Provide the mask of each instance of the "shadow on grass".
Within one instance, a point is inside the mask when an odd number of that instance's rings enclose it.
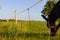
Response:
[[[16,36],[19,37],[23,37],[21,38],[25,37],[26,38],[30,37],[34,38],[33,37],[37,38],[44,37],[42,38],[47,37],[51,36],[47,33],[39,34],[41,33],[21,33],[23,34],[20,33]]]

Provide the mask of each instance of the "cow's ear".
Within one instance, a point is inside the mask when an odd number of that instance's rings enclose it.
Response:
[[[47,21],[48,21],[48,17],[47,19],[44,15],[40,15]]]

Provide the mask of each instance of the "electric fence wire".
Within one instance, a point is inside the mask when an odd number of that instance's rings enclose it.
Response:
[[[29,10],[41,2],[43,0],[40,0],[34,4],[26,9],[22,11],[18,12],[20,13],[23,13],[27,11],[28,10]]]

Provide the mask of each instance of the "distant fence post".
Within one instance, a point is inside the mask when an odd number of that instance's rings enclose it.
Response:
[[[15,21],[17,25],[17,11],[16,10],[14,11],[15,15]]]

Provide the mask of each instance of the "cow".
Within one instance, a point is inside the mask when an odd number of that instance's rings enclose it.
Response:
[[[51,36],[55,36],[56,33],[60,25],[60,21],[58,25],[55,24],[56,20],[59,19],[60,19],[60,0],[56,3],[56,4],[52,9],[49,14],[48,17],[47,17],[43,15],[41,15],[47,22],[47,26],[50,30],[50,34]]]

